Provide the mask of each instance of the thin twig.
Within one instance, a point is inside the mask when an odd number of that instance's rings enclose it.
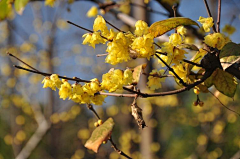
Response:
[[[221,12],[221,0],[218,0],[218,12],[217,25],[217,32],[220,33],[220,26]]]
[[[116,145],[113,141],[111,136],[109,139],[109,140],[111,143],[112,144],[112,148],[121,155],[129,159],[133,159],[127,155],[116,147]]]
[[[67,23],[71,24],[79,28],[89,32],[92,33],[94,33],[94,31],[88,29],[78,25],[70,21],[67,21]],[[101,37],[108,41],[113,41],[111,40],[110,40],[106,37],[105,37],[100,34]]]
[[[95,56],[99,57],[106,56],[109,54],[107,53],[103,54],[98,54]]]
[[[137,95],[135,94],[125,94],[113,93],[99,92],[95,94],[98,95],[98,94],[101,95],[113,96],[118,97],[128,97],[133,98]]]
[[[186,87],[187,85],[176,73],[163,59],[156,54],[155,55],[160,61],[164,63],[164,64],[169,70],[170,71],[171,71],[180,82],[182,84],[184,84],[182,85]]]
[[[207,11],[209,17],[212,17],[208,4],[206,0],[203,0]],[[213,31],[216,33],[217,32],[215,27],[215,23],[212,27]],[[214,19],[213,22],[214,24]]]
[[[96,117],[100,120],[100,117],[99,116],[91,104],[86,104],[88,109],[92,111]]]
[[[23,70],[34,73],[39,74],[45,76],[51,76],[52,74],[51,73],[47,73],[39,71],[31,70],[20,66],[14,65],[13,65],[15,68]],[[79,79],[81,78],[73,77],[73,78],[62,76],[57,76],[60,78],[69,80],[79,82],[84,82],[88,83],[92,81],[85,80]]]
[[[38,72],[39,72],[39,71],[25,62],[20,59],[14,55],[8,52],[7,55],[8,53],[8,55],[13,57],[27,66],[32,69]]]
[[[211,91],[209,91],[211,95],[215,97],[223,107],[224,107],[230,111],[235,113],[240,116],[240,113],[237,112],[229,108],[222,103],[218,97],[214,95]]]
[[[108,24],[120,32],[126,33],[125,32],[121,30],[109,22],[105,19],[106,23]]]
[[[94,33],[94,31],[88,29],[78,25],[70,21],[67,21],[67,23],[68,23],[82,29],[91,33]]]
[[[172,75],[163,75],[155,74],[151,74],[145,73],[143,72],[142,74],[147,76],[151,76],[160,78],[171,77],[175,77]]]
[[[184,62],[194,65],[198,67],[204,67],[202,65],[188,60],[184,59],[183,60]]]

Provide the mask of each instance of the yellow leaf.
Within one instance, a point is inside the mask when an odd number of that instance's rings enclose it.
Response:
[[[188,18],[180,17],[173,17],[175,18],[171,18],[164,20],[153,23],[150,27],[149,30],[150,33],[153,33],[154,37],[156,37],[160,36],[169,31],[179,26],[192,25],[197,25],[199,28],[199,25],[194,21]]]
[[[217,72],[213,81],[213,83],[218,91],[229,97],[233,97],[236,91],[237,87],[237,81],[235,77],[227,72],[224,71],[220,69],[217,69]]]

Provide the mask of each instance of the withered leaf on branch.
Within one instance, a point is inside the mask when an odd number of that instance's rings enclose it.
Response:
[[[132,114],[137,123],[139,127],[139,129],[143,129],[146,125],[144,119],[143,121],[142,110],[140,107],[138,107],[136,103],[133,103],[131,106]]]
[[[112,118],[108,118],[105,122],[94,130],[90,138],[89,138],[84,146],[89,149],[95,151],[93,152],[97,153],[100,146],[103,142],[103,141],[107,141],[110,137],[112,132],[112,130],[114,126],[114,122]]]
[[[143,64],[141,65],[140,65],[134,68],[133,73],[133,84],[135,85],[139,82],[141,74],[145,68],[146,68],[147,64]]]

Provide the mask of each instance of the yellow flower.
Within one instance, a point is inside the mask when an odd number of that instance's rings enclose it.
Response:
[[[47,88],[48,87],[55,91],[56,91],[56,85],[54,85],[54,82],[50,79],[51,78],[47,76],[47,78],[46,76],[42,82],[44,84],[43,87],[43,88]]]
[[[103,36],[108,36],[110,32],[109,31],[106,25],[106,22],[102,16],[98,15],[96,19],[94,20],[93,29],[94,33],[95,32],[100,30],[101,31]]]
[[[131,42],[130,43],[130,39],[121,32],[119,32],[115,38],[114,37],[113,41],[108,43],[108,46],[106,51],[109,53],[105,60],[107,64],[108,63],[109,63],[113,65],[120,63],[125,61],[125,62],[131,59],[129,53],[129,46]]]
[[[56,0],[45,0],[45,5],[47,6],[54,7],[55,3]]]
[[[136,37],[138,38],[134,39],[133,43],[131,45],[132,50],[136,51],[138,53],[138,57],[142,58],[146,58],[150,59],[151,56],[155,53],[154,48],[154,44],[153,46],[154,41],[153,40],[154,36],[153,35],[149,33],[149,34],[141,36],[142,37]]]
[[[180,35],[181,34],[175,33],[171,34],[171,36],[169,38],[169,43],[171,43],[175,46],[180,45],[182,43],[182,39]]]
[[[148,79],[148,83],[147,84],[150,89],[151,90],[155,90],[161,88],[161,81],[162,83],[165,79],[166,78],[161,78],[161,76],[164,72],[164,70],[157,71],[155,68],[149,75]]]
[[[69,99],[70,99],[77,103],[81,103],[81,96],[84,92],[83,93],[83,89],[81,85],[81,84],[74,83],[76,84],[72,84],[72,92],[69,97]]]
[[[204,42],[208,45],[214,48],[218,48],[216,49],[221,50],[226,43],[229,42],[229,41],[225,39],[224,35],[220,33],[212,33],[214,34],[210,34],[204,37]]]
[[[230,25],[226,24],[222,30],[224,32],[230,35],[231,35],[236,31],[235,27],[234,27]]]
[[[203,25],[203,28],[205,32],[210,32],[210,28],[214,25],[213,20],[213,18],[211,17],[205,18],[200,16],[198,21]]]
[[[95,32],[93,33],[87,33],[82,36],[82,37],[86,37],[85,38],[82,44],[85,44],[83,45],[88,44],[90,46],[92,46],[95,50],[95,45],[98,44],[102,43],[105,44],[106,40],[104,40],[101,36],[99,32]]]
[[[138,36],[140,36],[145,35],[149,33],[148,28],[148,24],[145,22],[141,20],[138,20],[135,24],[136,29],[135,30],[134,34]]]
[[[98,8],[96,6],[92,6],[91,8],[87,13],[87,17],[95,17],[98,13]]]
[[[62,82],[58,77],[58,75],[56,74],[52,74],[50,77],[50,78],[53,82],[54,85],[59,89],[60,89]]]
[[[64,82],[63,83],[60,88],[59,90],[59,94],[60,98],[62,98],[64,100],[69,97],[71,96],[72,90],[71,85],[66,81]]]
[[[177,28],[177,33],[179,33],[183,38],[184,40],[185,36],[186,32],[187,34],[187,30],[184,26],[180,26],[178,27]]]
[[[90,100],[92,101],[90,102],[96,105],[102,105],[104,101],[104,99],[108,96],[102,95],[94,95],[96,96],[92,96]]]
[[[116,69],[118,70],[111,70],[107,73],[102,75],[102,81],[101,85],[102,89],[108,90],[110,92],[116,91],[117,89],[121,89],[123,85],[123,72],[124,71]]]
[[[173,69],[178,76],[185,82],[187,81],[187,72],[183,64],[180,64],[172,66]],[[174,75],[171,71],[170,74]]]

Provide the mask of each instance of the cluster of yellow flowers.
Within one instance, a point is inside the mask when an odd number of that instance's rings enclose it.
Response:
[[[162,48],[160,50],[156,50],[165,53],[167,53],[167,57],[166,55],[160,55],[161,58],[169,65],[174,64],[178,65],[185,57],[185,53],[186,55],[187,53],[185,50],[178,48],[178,45],[180,45],[185,42],[183,41],[185,38],[186,30],[187,29],[182,26],[181,26],[177,28],[177,33],[175,33],[171,34],[169,38],[169,42],[166,42],[162,44]],[[163,65],[161,66],[166,66],[159,60],[158,61]]]
[[[120,32],[116,33],[111,28],[109,31],[106,25],[106,21],[102,18],[104,17],[98,15],[94,22],[93,29],[94,33],[88,33],[83,35],[84,39],[83,44],[87,44],[92,47],[95,48],[95,44],[99,44],[101,43],[105,44],[107,40],[109,41],[107,45],[108,45],[107,50],[108,54],[106,58],[106,63],[109,63],[113,65],[124,62],[126,62],[132,58],[147,58],[149,59],[155,52],[153,42],[154,36],[150,33],[148,27],[147,23],[141,20],[137,21],[135,25],[136,28],[134,34],[130,33],[132,32]]]
[[[86,83],[82,86],[81,84],[77,83],[72,84],[72,85],[65,79],[60,80],[57,74],[53,74],[49,77],[45,77],[43,81],[41,82],[45,85],[43,85],[43,89],[48,87],[55,91],[57,87],[59,90],[59,96],[64,100],[68,98],[68,99],[81,104],[92,103],[96,105],[102,105],[106,96],[104,95],[96,95],[96,93],[101,91],[106,90],[110,92],[116,91],[118,89],[122,89],[122,86],[125,85],[131,84],[133,79],[132,70],[128,69],[124,71],[117,69],[115,70],[111,69],[110,71],[102,76],[102,82],[101,84],[97,78],[92,79],[90,83]]]
[[[132,72],[130,69],[127,69],[123,72],[122,70],[116,69],[117,70],[111,69],[108,73],[104,74],[103,74],[102,78],[102,82],[101,84],[102,88],[109,91],[109,92],[113,92],[117,90],[118,89],[122,89],[122,86],[125,85],[131,84],[133,79]]]
[[[77,83],[75,83],[71,85],[66,79],[62,79],[62,81],[59,79],[57,74],[53,74],[49,77],[45,77],[43,81],[42,80],[43,85],[44,83],[43,88],[47,88],[48,87],[55,91],[57,87],[59,90],[59,96],[64,100],[68,98],[71,100],[72,100],[77,103],[83,104],[88,103],[92,103],[96,105],[102,105],[103,101],[106,96],[102,95],[96,95],[94,94],[102,90],[99,82],[96,78],[91,80],[91,82],[89,83],[87,83],[82,86],[81,84]]]

